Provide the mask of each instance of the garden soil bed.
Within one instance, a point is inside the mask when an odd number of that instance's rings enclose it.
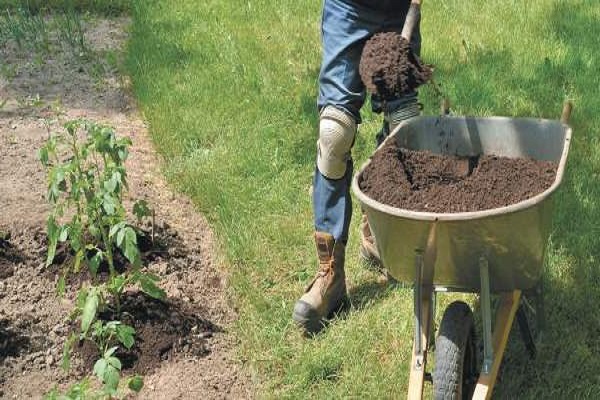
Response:
[[[63,122],[75,118],[84,118],[115,126],[118,135],[130,137],[134,143],[127,165],[131,199],[145,199],[156,212],[156,242],[144,251],[144,268],[160,276],[162,286],[167,292],[167,301],[159,302],[134,291],[126,293],[125,306],[138,333],[136,344],[130,353],[123,355],[126,373],[144,373],[145,385],[138,397],[144,399],[253,398],[248,376],[233,353],[236,339],[229,329],[237,316],[227,295],[227,277],[217,264],[213,236],[206,222],[187,198],[174,192],[165,182],[160,171],[161,164],[152,147],[145,124],[130,96],[128,79],[120,74],[111,59],[122,56],[128,18],[86,20],[86,38],[93,53],[92,58],[82,58],[52,39],[51,53],[40,56],[29,50],[10,45],[0,49],[2,68],[0,72],[0,155],[0,323],[0,399],[38,399],[56,384],[63,388],[88,372],[94,349],[77,346],[71,371],[65,374],[59,367],[63,344],[72,328],[66,318],[73,305],[75,292],[80,282],[72,281],[64,298],[59,299],[56,294],[59,266],[44,267],[47,247],[45,220],[49,210],[46,199],[46,176],[35,154],[48,137],[48,132],[60,129]],[[125,205],[131,210],[129,199]]]
[[[557,163],[520,158],[510,158],[487,155],[466,158],[432,153],[427,151],[414,151],[398,147],[395,141],[390,140],[373,155],[371,162],[360,175],[359,186],[365,194],[382,203],[407,210],[443,213],[454,213],[486,210],[509,205],[531,198],[549,188],[556,178]]]

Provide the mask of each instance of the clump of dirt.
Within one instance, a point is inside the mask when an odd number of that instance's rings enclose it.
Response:
[[[521,158],[511,158],[488,155],[467,158],[433,153],[426,151],[414,151],[399,147],[395,141],[390,141],[373,155],[372,160],[359,177],[359,186],[365,194],[382,203],[407,210],[447,213],[478,211],[507,206],[530,198],[542,192],[551,186],[556,177],[557,164],[553,162]]]
[[[135,345],[129,350],[119,350],[116,355],[122,362],[123,370],[129,373],[146,375],[160,368],[162,362],[171,360],[175,357],[192,359],[205,356],[209,353],[208,341],[219,328],[213,325],[210,321],[198,317],[198,309],[194,310],[188,304],[175,299],[164,301],[156,300],[140,292],[133,292],[125,295],[121,307],[121,322],[135,329]],[[83,342],[76,350],[81,356],[88,371],[92,369],[95,362],[99,357],[98,349],[90,342]],[[111,312],[106,312],[99,315],[101,320],[108,321],[120,319]]]
[[[5,360],[8,357],[18,357],[24,350],[28,348],[30,342],[28,337],[24,335],[14,328],[9,320],[3,317],[0,321],[0,362]]]
[[[14,264],[19,263],[23,259],[9,242],[9,237],[7,234],[6,238],[0,238],[0,279],[5,279],[13,275],[14,271]]]
[[[391,100],[415,91],[418,87],[431,79],[433,71],[431,66],[423,63],[410,49],[410,43],[397,32],[382,32],[374,35],[366,42],[362,52],[359,68],[361,78],[367,89],[371,94],[379,96],[383,100]]]

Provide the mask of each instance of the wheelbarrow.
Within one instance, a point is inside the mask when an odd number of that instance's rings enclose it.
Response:
[[[447,213],[416,212],[379,203],[362,192],[358,183],[369,160],[354,178],[352,188],[366,214],[383,265],[394,280],[414,285],[414,304],[415,330],[408,391],[408,399],[422,399],[424,381],[432,381],[435,399],[490,399],[513,322],[516,316],[527,350],[535,357],[535,346],[526,305],[537,314],[538,325],[543,325],[543,305],[541,285],[545,251],[552,224],[553,198],[563,178],[572,130],[567,124],[571,109],[570,103],[566,103],[560,120],[525,118],[491,117],[484,118],[442,115],[415,117],[400,124],[385,141],[395,141],[404,148],[468,157],[486,154],[510,157],[523,157],[558,162],[556,178],[547,190],[529,199],[503,207],[475,212]],[[483,360],[478,368],[472,310],[465,302],[454,302],[447,307],[441,320],[435,345],[435,365],[432,374],[427,372],[427,352],[433,338],[436,296],[440,292],[478,293],[482,324]],[[492,294],[498,302],[492,332]]]

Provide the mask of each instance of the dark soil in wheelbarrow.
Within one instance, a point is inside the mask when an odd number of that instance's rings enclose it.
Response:
[[[398,147],[395,141],[389,141],[373,155],[372,160],[359,177],[359,186],[365,194],[382,203],[407,210],[444,213],[473,212],[507,206],[530,198],[542,192],[551,186],[556,177],[557,163],[521,158],[510,158],[488,155],[467,158],[437,154],[426,151],[415,151]]]

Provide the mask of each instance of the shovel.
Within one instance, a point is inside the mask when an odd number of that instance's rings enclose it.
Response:
[[[412,0],[402,29],[401,35],[409,44],[415,27],[420,20],[421,0]],[[446,165],[442,174],[447,174],[454,177],[465,178],[472,173],[474,160],[471,158],[460,157],[454,161],[454,163]],[[449,109],[449,106],[445,107]],[[406,56],[409,57],[408,53]]]
[[[401,36],[409,42],[410,42],[411,38],[414,28],[420,20],[420,11],[422,0],[412,0],[402,29]]]

